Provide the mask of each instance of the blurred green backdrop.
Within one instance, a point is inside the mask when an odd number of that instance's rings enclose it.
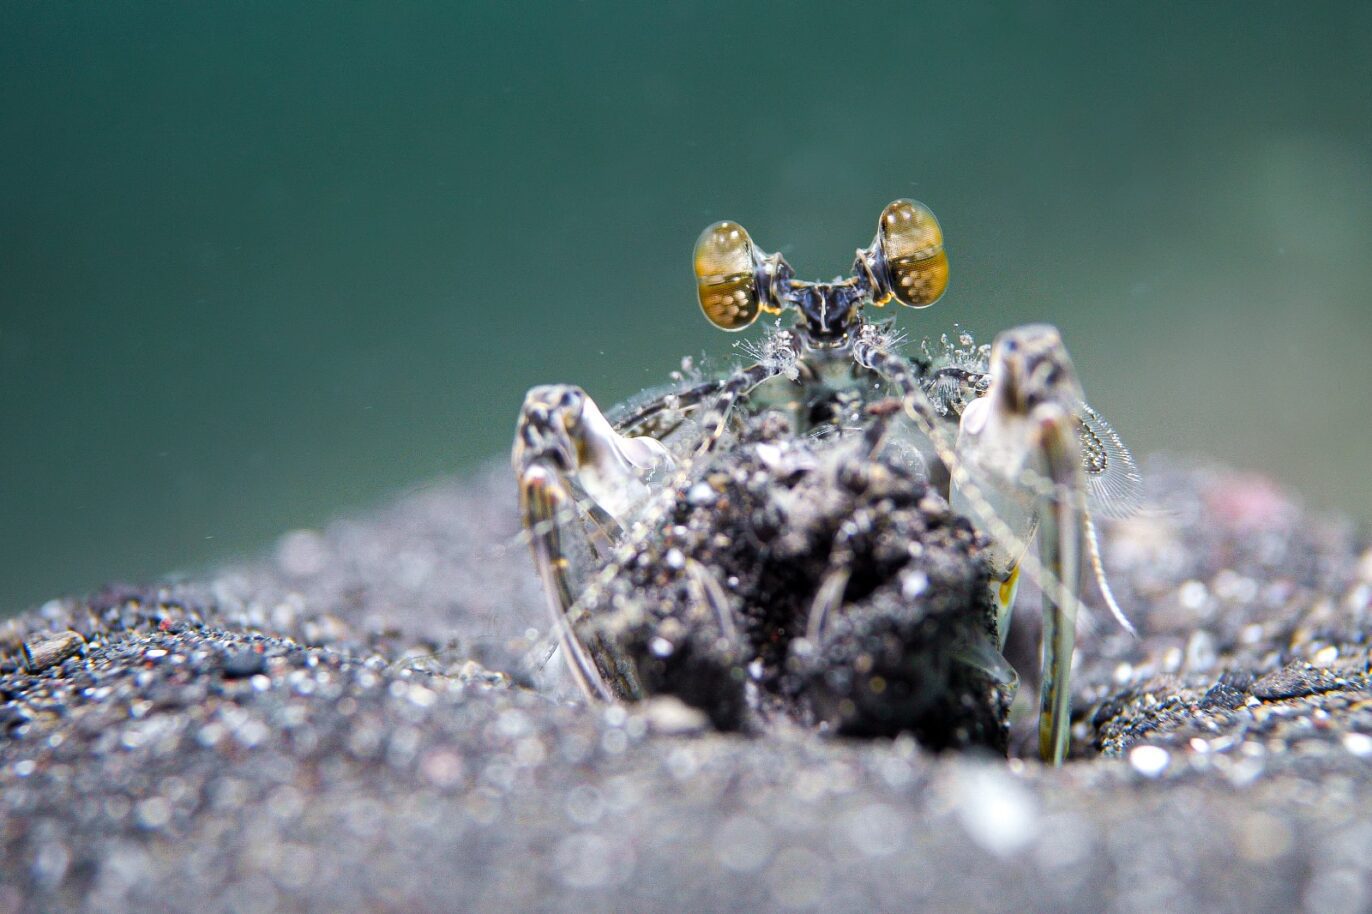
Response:
[[[0,612],[113,579],[138,580],[258,549],[275,535],[505,453],[523,391],[537,382],[578,381],[606,404],[665,377],[684,353],[730,349],[697,313],[689,274],[690,248],[703,225],[729,216],[812,279],[844,271],[890,198],[917,196],[942,218],[954,270],[951,292],[934,310],[900,315],[912,333],[941,332],[958,322],[983,335],[1022,321],[1060,324],[1091,398],[1138,451],[1197,452],[1274,474],[1314,504],[1372,517],[1368,407],[1372,386],[1372,4],[824,3],[168,3],[5,0],[0,22]]]

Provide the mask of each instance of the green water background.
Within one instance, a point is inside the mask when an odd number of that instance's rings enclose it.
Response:
[[[1138,451],[1196,452],[1274,475],[1314,505],[1372,518],[1369,399],[1372,395],[1372,4],[1208,3],[870,3],[185,3],[4,1],[0,22],[0,613],[110,580],[138,581],[256,551],[279,535],[506,453],[521,395],[534,383],[575,380],[606,404],[663,379],[685,353],[728,352],[731,341],[705,324],[694,303],[688,254],[706,223],[734,217],[811,279],[844,271],[887,200],[908,195],[928,202],[943,221],[952,263],[952,289],[934,310],[900,315],[912,334],[946,332],[956,321],[986,337],[1013,323],[1049,320],[1062,328],[1090,397]]]

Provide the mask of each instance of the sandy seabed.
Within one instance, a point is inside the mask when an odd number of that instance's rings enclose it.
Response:
[[[1057,771],[1028,758],[926,752],[911,739],[838,740],[795,728],[751,736],[717,733],[679,705],[588,708],[550,667],[538,671],[547,622],[529,561],[516,536],[512,486],[503,470],[432,484],[371,515],[283,536],[271,557],[190,580],[55,601],[0,625],[0,911],[680,911],[684,910],[1365,911],[1372,902],[1372,697],[1368,685],[1372,560],[1367,534],[1345,519],[1312,517],[1266,480],[1210,466],[1156,459],[1146,464],[1151,509],[1103,529],[1106,568],[1141,635],[1137,640],[1100,616],[1078,645],[1073,758]]]

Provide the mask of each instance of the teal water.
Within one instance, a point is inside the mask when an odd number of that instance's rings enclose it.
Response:
[[[1276,476],[1314,504],[1370,517],[1372,326],[1372,7],[1365,4],[868,4],[145,3],[0,3],[0,613],[109,580],[141,580],[255,551],[276,535],[505,453],[523,391],[537,382],[576,381],[605,403],[662,380],[685,353],[728,353],[731,340],[708,327],[694,304],[688,255],[702,226],[732,217],[812,279],[845,270],[888,199],[911,195],[931,205],[944,225],[954,274],[949,294],[932,310],[900,315],[912,334],[945,332],[955,321],[987,337],[1011,324],[1045,319],[1061,326],[1091,399],[1138,451],[1199,452]]]

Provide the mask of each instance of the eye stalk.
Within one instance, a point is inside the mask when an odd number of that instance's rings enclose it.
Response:
[[[813,347],[838,347],[861,322],[860,309],[869,302],[879,308],[892,300],[916,309],[934,304],[947,288],[948,268],[941,229],[930,208],[912,200],[895,200],[883,210],[874,239],[868,248],[857,250],[851,276],[827,282],[807,282],[794,279],[794,271],[780,255],[760,252],[745,229],[735,222],[721,221],[707,227],[695,244],[694,261],[698,300],[706,319],[725,331],[740,331],[752,325],[762,313],[779,314],[788,309],[798,312],[802,320],[797,324]]]
[[[694,251],[694,266],[699,304],[707,319],[718,328],[728,331],[740,331],[751,325],[762,312],[780,314],[782,309],[776,300],[774,291],[783,263],[778,255],[763,255],[758,252],[746,230],[734,221],[720,221],[706,228],[697,240]]]
[[[908,307],[923,308],[934,304],[946,290],[948,279],[948,265],[941,228],[932,211],[922,203],[907,199],[899,199],[887,205],[879,218],[877,233],[868,249],[857,251],[854,267],[855,274],[865,276],[871,288],[872,303],[880,308],[893,299]]]

